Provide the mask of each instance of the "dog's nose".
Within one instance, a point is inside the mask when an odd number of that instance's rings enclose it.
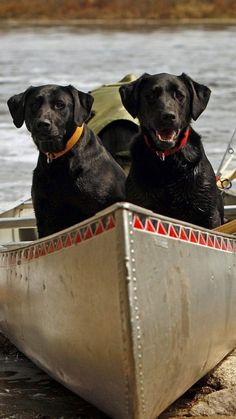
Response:
[[[173,121],[177,118],[176,117],[175,113],[170,111],[171,112],[167,112],[163,113],[162,117],[164,121],[168,122],[169,121]]]
[[[42,120],[38,120],[36,126],[37,124],[37,128],[40,129],[47,129],[51,127],[51,123],[48,119],[44,119]]]

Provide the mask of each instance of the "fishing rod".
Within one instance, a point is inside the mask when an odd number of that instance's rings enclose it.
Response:
[[[232,136],[233,137],[231,137],[225,152],[218,168],[216,175],[217,177],[221,177],[229,165],[232,160],[233,160],[235,151],[234,150],[233,145],[232,147],[233,142],[236,132],[236,127],[235,129]],[[226,157],[229,156],[228,158]]]

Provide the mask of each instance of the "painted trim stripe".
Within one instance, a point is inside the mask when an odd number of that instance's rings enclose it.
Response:
[[[116,224],[115,215],[113,214],[109,214],[94,222],[64,234],[59,235],[49,240],[42,241],[42,242],[33,244],[29,247],[22,249],[15,250],[3,252],[0,255],[0,267],[5,267],[22,264],[59,251],[63,249],[71,247],[77,245],[95,237],[108,231],[114,228]]]
[[[215,250],[227,252],[232,253],[236,253],[236,239],[231,239],[223,237],[213,233],[206,232],[189,227],[179,225],[174,223],[168,222],[143,215],[133,214],[133,227],[134,229],[152,234],[160,235],[197,245],[198,245],[214,249]]]

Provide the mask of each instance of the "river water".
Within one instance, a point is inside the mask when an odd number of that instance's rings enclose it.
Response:
[[[236,73],[235,69],[236,55],[235,39],[236,35],[236,26],[212,28],[200,27],[183,27],[139,28],[126,30],[116,29],[99,29],[79,27],[11,28],[0,29],[0,149],[0,208],[19,198],[30,193],[32,171],[37,159],[37,151],[25,127],[17,130],[13,125],[6,103],[11,95],[22,92],[30,85],[53,83],[65,85],[72,84],[80,90],[88,91],[101,84],[119,81],[126,73],[133,73],[138,76],[145,72],[151,73],[168,72],[174,74],[188,73],[194,80],[209,86],[213,92],[207,109],[194,124],[195,129],[202,135],[205,148],[214,168],[217,168],[236,125]],[[0,384],[0,418],[39,418],[44,417],[96,418],[105,417],[86,405],[80,400],[54,383],[26,360],[14,356],[1,357]],[[72,410],[68,410],[70,404]]]
[[[214,167],[216,169],[236,124],[236,73],[235,69],[236,55],[235,41],[236,33],[236,26],[222,27],[216,29],[200,27],[191,28],[181,27],[164,27],[157,29],[138,28],[126,30],[82,28],[78,27],[22,28],[8,28],[0,29],[1,52],[0,59],[0,208],[30,192],[32,170],[37,160],[37,152],[25,127],[17,130],[13,125],[6,102],[11,95],[22,92],[30,85],[37,85],[49,83],[64,84],[72,84],[81,90],[87,91],[101,84],[120,80],[126,73],[133,73],[138,76],[145,72],[151,73],[168,72],[174,74],[187,73],[198,82],[208,85],[212,91],[211,99],[206,110],[194,124],[195,127],[202,136],[207,153]]]

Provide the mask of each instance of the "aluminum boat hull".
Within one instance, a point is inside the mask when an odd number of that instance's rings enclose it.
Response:
[[[161,216],[136,206],[121,203],[113,206],[84,222],[44,239],[33,241],[26,246],[0,251],[0,329],[19,349],[56,379],[115,419],[154,419],[167,407],[236,347],[236,237],[217,233]]]

